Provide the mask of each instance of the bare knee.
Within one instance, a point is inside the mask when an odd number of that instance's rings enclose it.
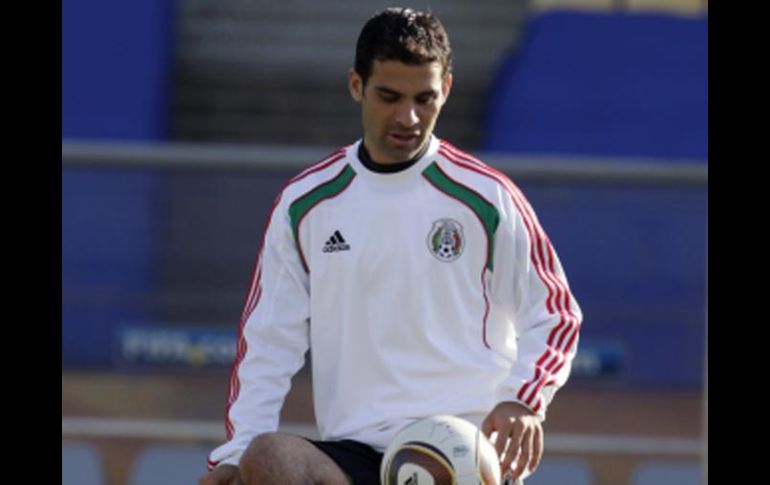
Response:
[[[326,485],[347,484],[344,474],[334,462],[309,442],[302,438],[296,436],[279,433],[268,433],[259,436],[252,441],[240,461],[241,476],[246,485],[270,484],[276,483],[297,484],[321,484]]]
[[[241,474],[247,484],[265,482],[266,478],[276,472],[280,471],[282,458],[281,454],[282,442],[282,437],[276,433],[267,433],[259,436],[252,441],[241,458],[239,466],[241,471]]]

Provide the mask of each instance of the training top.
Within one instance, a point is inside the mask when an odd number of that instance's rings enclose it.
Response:
[[[497,403],[516,400],[543,418],[555,391],[566,382],[577,345],[582,313],[569,288],[561,263],[528,201],[507,176],[433,135],[423,156],[405,170],[384,174],[366,168],[357,155],[361,140],[339,150],[290,179],[277,197],[270,213],[242,316],[226,411],[225,427],[228,441],[210,453],[209,466],[237,463],[253,437],[278,429],[279,414],[293,375],[303,366],[305,353],[310,349],[315,415],[322,440],[353,439],[383,451],[397,432],[415,419],[436,414],[457,415],[478,425]]]

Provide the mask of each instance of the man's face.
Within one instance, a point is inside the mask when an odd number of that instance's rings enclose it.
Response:
[[[382,61],[374,60],[371,74],[365,87],[359,74],[352,68],[349,74],[349,87],[352,97],[361,104],[364,133],[364,143],[372,158],[377,162],[387,164],[400,162],[412,158],[421,150],[433,131],[439,114],[448,96],[452,81],[451,73],[442,79],[441,66],[438,62],[421,65],[409,65],[393,60]]]

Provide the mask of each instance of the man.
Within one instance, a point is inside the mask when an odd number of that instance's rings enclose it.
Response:
[[[399,430],[420,417],[450,413],[476,423],[489,437],[494,433],[503,472],[517,478],[536,469],[543,451],[542,419],[555,391],[567,381],[583,315],[569,288],[559,261],[529,204],[519,190],[503,175],[433,135],[434,126],[452,87],[452,56],[446,32],[435,16],[407,9],[388,9],[368,20],[359,37],[354,68],[349,71],[349,93],[362,107],[363,139],[336,152],[292,178],[277,197],[269,220],[244,311],[226,415],[228,442],[211,452],[209,473],[200,484],[376,484],[383,450]],[[279,413],[292,376],[301,368],[308,348],[312,357],[315,414],[322,442],[277,432]]]

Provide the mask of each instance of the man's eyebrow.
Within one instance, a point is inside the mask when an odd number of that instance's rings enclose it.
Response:
[[[384,86],[375,86],[374,89],[380,93],[398,96],[402,96],[404,94],[397,91]],[[418,93],[415,97],[434,96],[438,94],[437,90],[431,89]]]
[[[433,89],[430,89],[419,93],[418,93],[416,97],[431,96],[437,96],[439,92]]]
[[[403,94],[399,92],[384,86],[375,86],[374,89],[381,93],[400,96]]]

